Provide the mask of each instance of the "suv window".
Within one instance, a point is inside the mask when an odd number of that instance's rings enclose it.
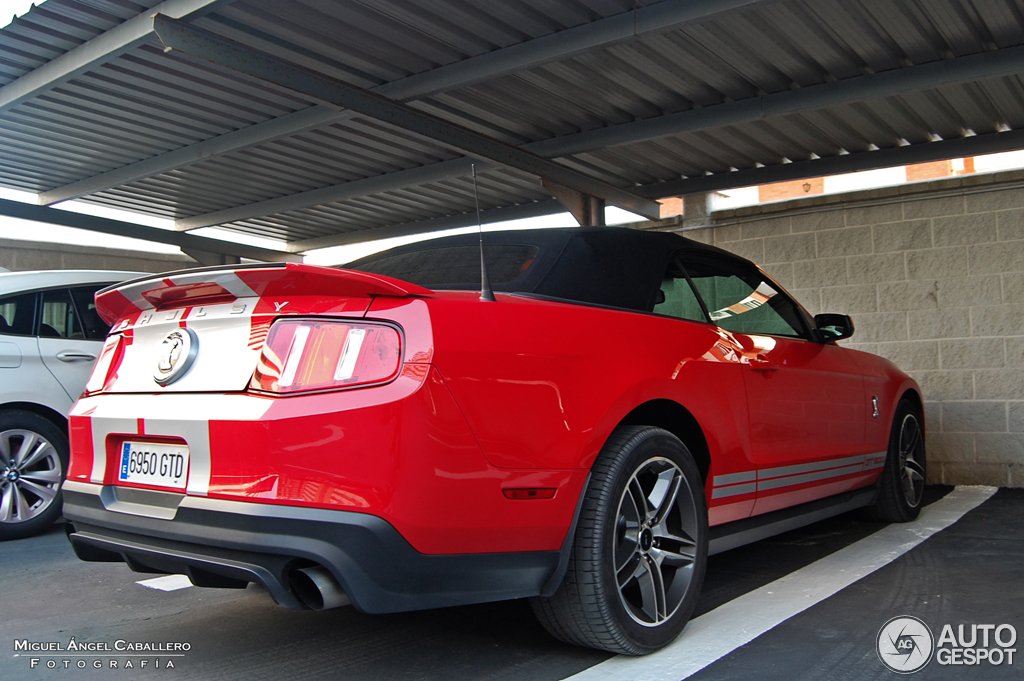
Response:
[[[84,339],[85,337],[78,319],[69,291],[65,289],[43,291],[42,300],[42,311],[39,329],[39,337],[44,338]]]
[[[29,336],[33,335],[33,328],[37,295],[35,292],[0,298],[0,334]]]
[[[95,292],[106,287],[107,283],[86,286],[73,288],[71,292],[86,338],[92,340],[104,340],[109,332],[109,325],[104,322],[97,312],[95,302]]]
[[[746,334],[759,334],[805,338],[809,338],[803,316],[795,302],[773,285],[763,273],[753,265],[729,259],[705,255],[687,255],[681,258],[697,290],[707,306],[712,322],[724,329]]]

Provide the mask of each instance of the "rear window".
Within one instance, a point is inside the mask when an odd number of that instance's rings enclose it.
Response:
[[[485,234],[484,251],[490,280],[495,292],[650,312],[659,299],[658,290],[672,254],[687,241],[676,234],[611,227],[581,227],[574,228],[497,231]],[[474,232],[399,246],[346,264],[344,268],[392,277],[434,290],[480,290],[480,235]]]
[[[441,247],[390,255],[385,254],[376,258],[372,256],[348,266],[353,269],[394,278],[431,289],[455,289],[479,286],[481,272],[479,245]],[[535,261],[540,249],[532,245],[487,244],[484,250],[488,275],[492,284],[508,283],[525,275]]]
[[[588,303],[641,311],[651,311],[655,301],[655,294],[665,271],[670,253],[653,241],[647,242],[646,248],[631,230],[578,230],[564,248],[557,263],[535,290],[536,294]]]

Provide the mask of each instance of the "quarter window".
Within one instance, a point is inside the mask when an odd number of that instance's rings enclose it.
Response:
[[[707,322],[707,318],[694,289],[687,280],[681,268],[673,261],[660,285],[660,291],[657,295],[653,312],[692,321]]]

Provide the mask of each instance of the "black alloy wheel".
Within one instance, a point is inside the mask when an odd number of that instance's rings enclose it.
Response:
[[[533,609],[548,632],[569,643],[632,655],[650,653],[675,640],[692,614],[703,579],[707,556],[707,510],[702,477],[684,443],[667,431],[649,426],[625,426],[613,432],[594,465],[575,534],[568,570],[557,592],[549,598],[533,598]]]
[[[924,430],[919,407],[910,399],[902,399],[898,405],[894,415],[884,469],[879,482],[879,495],[874,505],[868,509],[869,515],[878,520],[889,522],[905,522],[915,519],[920,512],[926,480],[926,460]]]

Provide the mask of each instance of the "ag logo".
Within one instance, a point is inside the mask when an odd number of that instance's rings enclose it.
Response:
[[[918,671],[928,664],[934,652],[934,640],[931,630],[923,621],[914,617],[904,616],[891,619],[879,631],[876,643],[878,657],[887,668],[896,673],[907,674]]]
[[[169,333],[163,340],[160,345],[158,357],[157,368],[153,375],[154,380],[161,386],[169,385],[184,375],[195,360],[199,346],[198,337],[192,329],[186,328],[179,328]]]

